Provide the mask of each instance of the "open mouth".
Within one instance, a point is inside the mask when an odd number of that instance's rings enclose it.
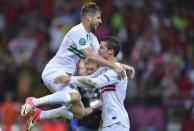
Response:
[[[97,28],[99,24],[96,24],[96,28]]]

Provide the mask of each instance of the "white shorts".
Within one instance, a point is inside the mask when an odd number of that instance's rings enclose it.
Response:
[[[100,128],[98,131],[129,131],[129,128],[128,128],[124,126],[119,122],[117,123],[116,123],[112,125],[105,127]]]
[[[64,75],[68,75],[67,73],[63,72],[60,70],[51,71],[49,72],[50,71],[45,72],[45,69],[42,74],[42,79],[46,87],[53,93],[59,91],[64,91],[68,93],[73,92],[78,92],[78,89],[75,87],[71,86],[67,83],[68,84],[61,83],[63,84],[58,84],[54,83],[54,79],[59,76]]]
[[[42,74],[42,79],[44,83],[45,86],[53,93],[54,93],[58,91],[63,91],[67,93],[71,93],[74,92],[79,93],[78,89],[77,88],[77,87],[69,85],[68,83],[66,84],[55,84],[54,81],[55,78],[62,75],[68,75],[67,73],[61,70],[44,70]],[[82,102],[83,101],[80,101],[78,102],[79,106],[80,106],[84,108],[84,106]],[[69,108],[73,105],[69,103],[68,103],[64,105],[68,108]]]

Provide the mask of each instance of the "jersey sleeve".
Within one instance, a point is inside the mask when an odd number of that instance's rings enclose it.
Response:
[[[97,69],[97,71],[96,71],[90,75],[87,76],[93,78],[94,78],[100,75],[104,72],[105,69],[103,67],[99,67],[101,68]]]
[[[96,88],[104,87],[105,86],[114,84],[119,82],[121,80],[118,79],[118,75],[117,74],[114,70],[110,69],[108,70],[104,73],[97,77],[93,78],[93,80],[91,81],[96,82]]]
[[[108,70],[104,73],[94,78],[86,76],[72,76],[72,78],[70,82],[70,83],[75,84],[82,87],[91,88],[98,88],[103,87],[105,86],[114,84],[120,81],[118,78],[117,74],[114,70],[110,69],[112,70]]]
[[[85,48],[89,48],[90,47],[89,43],[87,39],[88,39],[86,34],[84,32],[77,30],[78,31],[73,31],[69,33],[69,36],[70,38],[76,46],[78,50],[84,49]]]

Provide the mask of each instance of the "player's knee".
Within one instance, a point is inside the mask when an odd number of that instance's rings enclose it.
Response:
[[[83,118],[85,115],[85,111],[80,111],[79,114],[76,115],[76,119],[83,119]]]
[[[75,119],[81,120],[83,117],[79,115],[77,115],[76,114]]]
[[[74,119],[80,120],[84,117],[79,116],[81,115],[77,115],[73,117],[75,118]]]
[[[81,101],[81,95],[78,93],[70,93],[71,100],[72,102],[76,102]]]

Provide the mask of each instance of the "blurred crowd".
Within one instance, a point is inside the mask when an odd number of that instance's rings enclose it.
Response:
[[[142,104],[158,106],[170,105],[187,107],[191,108],[194,95],[194,0],[103,0],[94,1],[102,8],[102,19],[103,23],[100,25],[95,33],[100,42],[106,35],[114,35],[120,39],[122,50],[118,56],[118,60],[135,68],[136,72],[134,80],[129,80],[128,87],[126,105],[131,105]],[[45,65],[57,50],[64,36],[69,29],[80,22],[80,9],[83,4],[92,0],[28,0],[0,0],[0,103],[2,103],[0,107],[0,116],[4,108],[8,109],[13,107],[5,106],[6,102],[14,102],[15,112],[19,110],[18,104],[23,103],[26,97],[32,95],[38,97],[49,93],[41,82],[41,73]]]

